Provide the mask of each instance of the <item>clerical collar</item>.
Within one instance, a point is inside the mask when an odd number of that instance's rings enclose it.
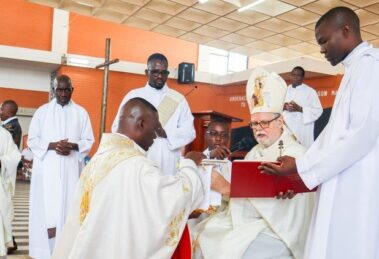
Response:
[[[70,99],[70,101],[66,104],[62,106],[62,105],[58,103],[56,98],[55,97],[52,101],[56,103],[54,104],[56,104],[63,108],[66,107],[67,107],[73,103],[72,99]]]
[[[345,67],[349,67],[352,64],[356,57],[358,57],[363,51],[367,50],[370,46],[367,42],[364,41],[355,47],[347,56],[342,62],[342,63]]]
[[[149,83],[147,83],[145,87],[147,90],[153,93],[162,94],[166,93],[168,89],[167,83],[165,83],[165,84],[161,89],[157,89],[149,85]]]
[[[4,125],[15,119],[17,119],[17,116],[12,116],[14,117],[11,117],[7,119],[4,121],[3,120],[1,124]]]

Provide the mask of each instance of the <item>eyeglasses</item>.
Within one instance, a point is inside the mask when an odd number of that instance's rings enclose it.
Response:
[[[167,70],[160,70],[156,69],[150,70],[151,69],[147,70],[155,77],[158,77],[159,75],[164,76],[168,76],[170,72]]]
[[[69,87],[71,88],[56,88],[55,91],[61,93],[65,92],[66,93],[71,93],[73,90],[73,88]]]
[[[229,133],[225,132],[210,131],[206,131],[206,134],[210,135],[211,137],[216,138],[218,137],[222,139],[228,139],[229,137]]]
[[[253,121],[249,123],[249,126],[252,128],[257,128],[258,126],[258,125],[263,129],[265,129],[269,127],[271,122],[279,118],[280,116],[280,114],[279,114],[276,116],[271,120],[265,121],[266,120],[260,121]]]

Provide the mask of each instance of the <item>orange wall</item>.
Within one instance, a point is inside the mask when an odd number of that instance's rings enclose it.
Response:
[[[196,85],[199,87],[186,97],[192,112],[207,110],[213,110],[243,119],[245,121],[238,123],[234,123],[232,127],[246,126],[250,119],[248,108],[246,103],[243,99],[245,95],[245,85],[223,86],[215,86],[210,84],[200,83],[189,85],[182,85],[177,83],[176,80],[169,80],[168,83],[171,87],[185,95]],[[75,90],[72,98],[79,104],[86,108],[90,116],[96,139],[98,140],[100,124],[102,87],[103,70],[65,66],[60,69],[59,73],[66,74],[71,77]],[[135,88],[146,85],[146,79],[144,75],[133,74],[118,72],[110,72],[107,104],[106,131],[109,132],[115,115],[122,99],[127,92]],[[340,83],[341,76],[329,76],[331,77],[313,78],[305,82],[313,87],[317,90],[328,90],[328,96],[320,98],[324,108],[331,107],[334,97],[330,95],[331,91],[336,89]]]
[[[51,50],[52,23],[53,19],[53,9],[45,6],[29,3],[23,0],[0,0],[0,29],[0,44],[5,45],[44,50]]]
[[[147,58],[151,53],[159,52],[167,56],[170,63],[169,67],[177,67],[180,62],[189,62],[197,64],[198,50],[198,44],[193,43],[175,38],[152,32],[138,29],[127,26],[80,15],[76,14],[70,13],[70,24],[68,50],[69,54],[75,54],[99,57],[104,57],[105,49],[105,38],[110,37],[112,41],[112,45],[111,58],[117,58],[128,61],[140,63],[146,63]]]
[[[43,104],[48,102],[49,97],[49,93],[40,91],[23,90],[10,88],[0,87],[0,103],[1,103],[6,100],[10,99],[15,100],[19,107],[32,108],[37,108]]]

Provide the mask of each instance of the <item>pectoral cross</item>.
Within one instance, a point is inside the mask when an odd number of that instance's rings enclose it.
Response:
[[[284,140],[280,140],[278,144],[279,148],[278,146],[279,150],[279,157],[283,156],[282,155],[282,152],[284,147],[282,146],[284,146],[283,141]]]
[[[109,66],[112,64],[119,62],[119,59],[116,59],[110,60],[111,43],[111,39],[110,38],[106,38],[105,58],[105,62],[96,66],[95,68],[98,69],[104,67],[103,87],[102,96],[102,103],[100,127],[100,132],[99,139],[101,139],[102,134],[105,130],[106,115],[107,103],[108,86],[109,70]]]

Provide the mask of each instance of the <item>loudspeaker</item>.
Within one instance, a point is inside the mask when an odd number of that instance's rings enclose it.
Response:
[[[193,63],[189,63],[183,62],[179,64],[178,71],[178,83],[186,84],[195,82],[194,81],[195,73],[195,67]]]

